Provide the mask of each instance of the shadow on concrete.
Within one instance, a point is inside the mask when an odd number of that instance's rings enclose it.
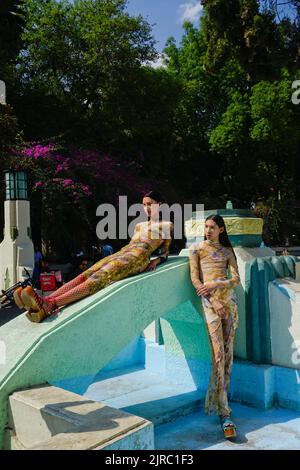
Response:
[[[231,404],[233,409],[233,419],[237,426],[237,438],[229,440],[224,439],[218,418],[215,416],[206,416],[202,409],[199,413],[195,413],[179,419],[172,423],[168,423],[156,428],[155,439],[157,449],[196,450],[221,450],[266,449],[270,450],[275,449],[283,449],[287,447],[300,450],[300,414],[294,411],[283,409],[279,409],[263,410],[238,404]]]

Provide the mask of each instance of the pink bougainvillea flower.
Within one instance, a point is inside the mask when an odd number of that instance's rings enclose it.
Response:
[[[64,168],[62,164],[58,164],[60,165],[57,165],[55,172],[55,174],[59,173],[59,172],[63,171]]]
[[[54,149],[54,145],[52,144],[44,145],[40,145],[38,144],[26,149],[24,149],[23,154],[28,157],[32,157],[35,159],[37,159],[41,157],[48,157],[50,154]]]
[[[65,187],[68,186],[69,186],[73,184],[73,180],[71,179],[64,179],[63,184]]]

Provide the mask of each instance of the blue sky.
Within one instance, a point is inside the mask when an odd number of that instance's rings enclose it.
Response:
[[[165,45],[165,43],[169,36],[174,36],[178,43],[182,37],[183,31],[182,24],[184,19],[188,20],[197,25],[202,8],[199,0],[128,0],[128,9],[129,13],[135,16],[139,14],[146,18],[151,25],[155,23],[153,27],[153,33],[157,43],[156,47],[159,52],[161,52]],[[289,13],[289,8],[285,6],[281,8],[281,12]]]
[[[202,9],[199,0],[129,0],[128,7],[129,14],[135,15],[142,14],[148,21],[151,25],[155,23],[157,24],[153,28],[154,37],[157,41],[157,50],[161,52],[165,45],[165,43],[169,36],[174,36],[177,41],[180,41],[183,33],[182,24],[184,19],[197,23]]]

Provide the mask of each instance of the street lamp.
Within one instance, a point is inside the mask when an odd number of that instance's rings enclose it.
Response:
[[[11,170],[7,170],[3,173],[5,174],[6,194],[6,200],[28,200],[28,191],[27,174],[25,171]]]

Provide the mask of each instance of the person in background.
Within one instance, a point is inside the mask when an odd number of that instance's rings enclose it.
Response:
[[[69,261],[72,265],[74,267],[71,269],[74,269],[78,267],[78,263],[83,257],[88,258],[87,254],[86,253],[83,249],[78,250],[80,251],[72,251],[70,257]]]
[[[84,272],[87,269],[88,265],[88,260],[86,257],[82,256],[81,256],[77,258],[75,267],[74,268],[71,272],[68,279],[69,281],[73,279]]]
[[[38,246],[36,244],[34,247],[34,260],[33,279],[33,284],[38,290],[40,287],[40,281],[41,265],[43,258],[42,254],[40,251]]]
[[[98,261],[104,258],[113,254],[114,252],[112,246],[107,243],[105,243],[102,241],[101,240],[98,244],[98,245],[91,247],[93,248],[94,256],[94,262]]]
[[[47,258],[43,258],[41,261],[40,265],[40,269],[41,273],[50,273],[51,271],[49,264],[49,262]]]

